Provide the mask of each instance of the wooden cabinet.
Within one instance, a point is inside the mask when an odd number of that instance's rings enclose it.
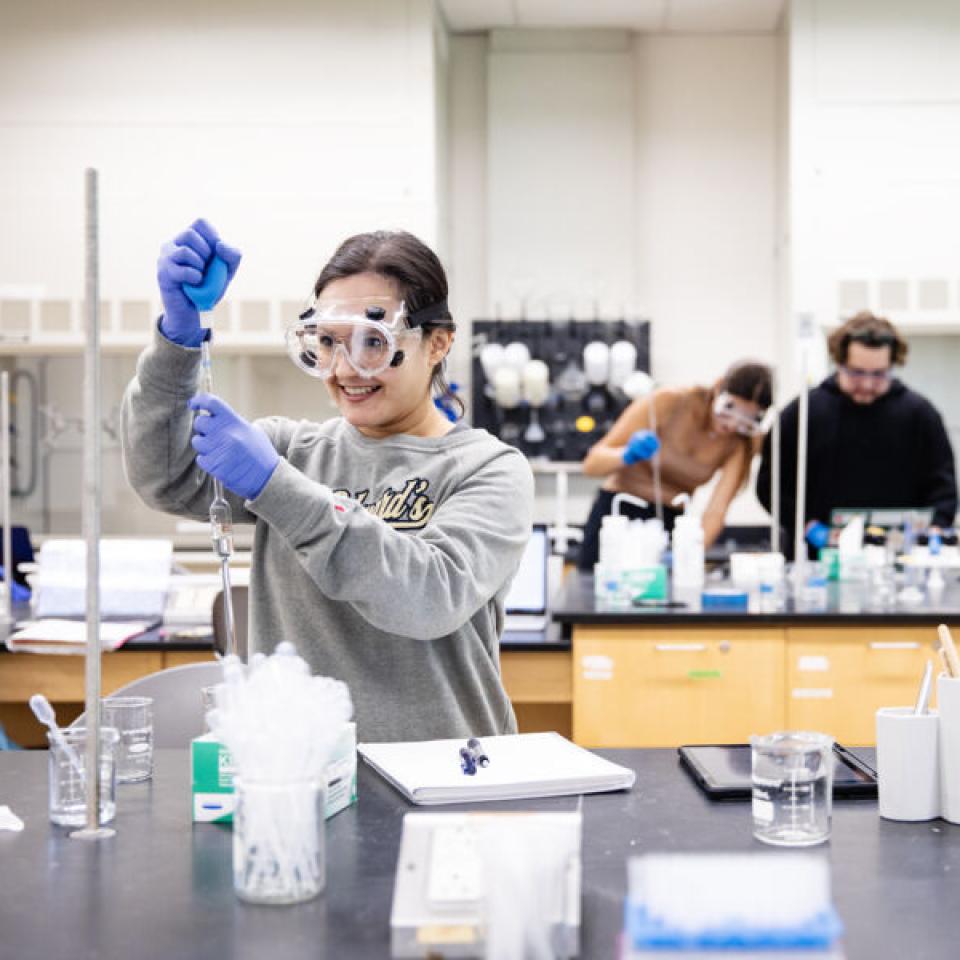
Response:
[[[704,628],[664,627],[625,628],[577,626],[573,638],[573,730],[575,742],[588,747],[634,747],[675,746],[683,743],[742,742],[753,733],[782,729],[785,720],[783,692],[786,677],[783,629],[713,626]]]
[[[571,710],[572,690],[570,651],[522,651],[501,649],[500,658],[503,683],[513,705],[520,732],[556,731],[568,737],[572,736]]]
[[[856,745],[875,744],[875,714],[878,707],[912,705],[915,700],[925,661],[932,658],[936,666],[936,631],[932,626],[914,627],[853,628],[847,627],[787,628],[787,654],[786,721],[789,728],[815,730],[831,734],[842,743]]]

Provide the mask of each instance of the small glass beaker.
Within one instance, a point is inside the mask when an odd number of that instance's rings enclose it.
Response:
[[[810,561],[803,566],[797,586],[797,603],[800,610],[807,612],[825,612],[828,608],[829,603],[828,580],[828,572],[825,564],[815,561]]]
[[[867,599],[869,608],[874,610],[887,611],[895,609],[897,601],[897,588],[895,571],[892,566],[884,565],[870,568],[868,572],[868,592]]]
[[[120,735],[116,760],[116,778],[118,783],[138,782],[151,778],[153,768],[153,697],[128,697],[107,697],[101,701],[101,720],[104,725],[116,729]]]
[[[233,864],[235,893],[243,900],[263,904],[291,904],[313,899],[325,888],[325,783],[319,779],[275,783],[235,778],[236,803],[233,821]]]
[[[49,815],[52,822],[60,826],[81,827],[86,824],[86,750],[87,730],[83,727],[61,729],[62,738],[47,733],[49,745]],[[100,763],[99,820],[102,825],[113,820],[116,812],[116,750],[120,735],[115,728],[105,726],[100,728]]]
[[[809,846],[829,840],[832,810],[833,737],[815,732],[778,732],[766,735],[751,737],[753,835],[765,843],[784,846]]]

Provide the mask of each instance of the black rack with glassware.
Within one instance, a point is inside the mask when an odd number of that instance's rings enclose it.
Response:
[[[472,326],[473,359],[470,420],[474,426],[484,428],[530,457],[562,462],[579,461],[610,428],[632,399],[649,391],[652,385],[650,374],[650,321],[643,319],[541,320],[503,320],[474,320]]]

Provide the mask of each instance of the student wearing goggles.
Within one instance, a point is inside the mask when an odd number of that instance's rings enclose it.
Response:
[[[605,477],[586,521],[578,564],[581,570],[592,571],[598,557],[599,533],[603,518],[611,512],[613,497],[621,491],[641,498],[651,505],[647,509],[623,503],[621,511],[633,517],[654,517],[658,485],[663,504],[668,504],[680,494],[690,494],[720,474],[702,518],[706,545],[711,544],[722,530],[729,504],[746,483],[756,447],[756,440],[768,426],[765,414],[771,403],[771,371],[767,365],[748,361],[734,364],[713,387],[663,388],[630,404],[607,434],[588,453],[583,465],[584,474]],[[664,527],[671,529],[678,510],[663,507]]]
[[[837,371],[809,392],[809,421],[805,521],[805,536],[812,554],[827,541],[833,509],[879,508],[932,509],[934,527],[952,527],[958,504],[952,447],[941,417],[931,403],[894,376],[894,368],[905,363],[909,347],[891,321],[864,311],[849,319],[828,337],[828,347]],[[798,403],[795,399],[781,413],[781,517],[793,519],[796,507],[796,459]],[[757,481],[758,498],[769,510],[772,466],[770,444],[766,442]],[[788,528],[786,544],[789,553],[793,548]]]
[[[716,396],[713,406],[713,414],[718,429],[728,432],[733,432],[746,437],[759,437],[767,432],[771,424],[770,408],[762,409],[753,401],[738,397],[724,389]]]
[[[405,356],[401,343],[422,339],[424,329],[434,326],[453,328],[445,300],[411,312],[400,302],[387,295],[347,299],[335,299],[314,297],[307,309],[287,326],[286,335],[288,350],[295,364],[309,375],[323,379],[332,377],[340,356],[344,358],[356,373],[363,377],[372,378],[392,367],[401,366]]]
[[[526,458],[488,433],[448,419],[433,402],[447,390],[444,365],[455,335],[444,269],[433,251],[407,232],[357,234],[342,243],[317,278],[310,304],[285,332],[289,351],[297,367],[322,382],[341,414],[321,423],[273,416],[249,422],[217,396],[195,395],[204,329],[183,285],[203,285],[214,258],[224,260],[228,284],[241,258],[206,221],[198,221],[163,248],[157,270],[165,312],[124,398],[123,456],[128,478],[149,505],[180,515],[205,518],[215,476],[228,492],[235,522],[254,526],[249,598],[249,652],[270,651],[279,641],[291,640],[315,672],[347,682],[356,711],[359,737],[369,740],[415,740],[515,733],[517,723],[498,671],[504,596],[530,536],[534,482]],[[302,380],[308,409],[318,383]]]

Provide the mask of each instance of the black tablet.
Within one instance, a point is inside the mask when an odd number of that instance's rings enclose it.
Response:
[[[752,794],[751,771],[751,748],[749,744],[683,745],[678,750],[680,762],[704,792],[712,799],[747,798]],[[833,797],[858,796],[877,796],[877,773],[867,764],[839,744],[834,744]]]

